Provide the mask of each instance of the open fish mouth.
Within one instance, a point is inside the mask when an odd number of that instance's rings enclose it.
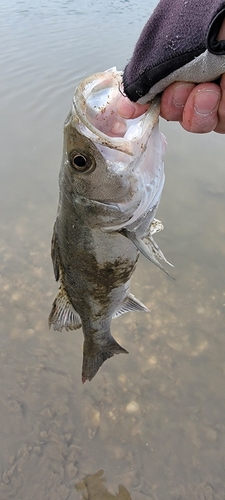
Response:
[[[77,88],[74,95],[73,102],[74,110],[80,120],[80,124],[82,131],[97,143],[125,153],[131,156],[135,155],[140,147],[143,149],[146,141],[145,134],[150,135],[152,129],[158,121],[159,111],[159,99],[157,98],[151,107],[151,111],[138,118],[131,120],[126,120],[119,115],[116,110],[116,105],[120,95],[120,89],[122,82],[122,72],[118,72],[115,67],[102,73],[98,73],[84,80]]]
[[[118,211],[128,214],[126,221],[122,223],[113,221],[112,225],[102,228],[111,231],[135,225],[141,218],[158,206],[164,183],[164,168],[163,161],[166,142],[164,136],[159,132],[158,125],[160,102],[158,97],[152,102],[148,111],[140,117],[133,120],[126,120],[117,113],[117,102],[120,96],[120,89],[122,82],[122,73],[113,68],[107,71],[93,75],[81,82],[74,94],[72,111],[75,121],[75,125],[81,133],[92,140],[111,168],[120,175],[128,178],[132,188],[132,199],[117,204]]]

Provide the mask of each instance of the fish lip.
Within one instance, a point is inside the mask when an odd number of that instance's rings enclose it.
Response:
[[[115,67],[110,70],[92,75],[81,82],[76,89],[73,97],[72,106],[72,114],[76,116],[81,123],[95,136],[94,140],[100,144],[125,153],[131,156],[135,155],[134,147],[135,145],[135,139],[127,140],[121,137],[110,137],[106,134],[102,132],[91,123],[90,122],[87,117],[87,108],[86,101],[89,95],[95,90],[114,87],[116,89],[120,88],[122,81],[122,72],[118,72]],[[142,123],[143,131],[142,136],[145,132],[148,128],[150,136],[151,131],[158,121],[160,104],[160,98],[156,97],[152,102],[149,109],[140,119],[139,123]],[[142,137],[139,137],[139,142]]]

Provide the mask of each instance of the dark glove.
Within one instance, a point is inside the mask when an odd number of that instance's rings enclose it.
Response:
[[[225,15],[225,1],[219,0],[161,0],[154,11],[144,28],[137,43],[132,57],[125,69],[123,77],[124,90],[129,99],[136,102],[145,103],[152,100],[158,94],[174,81],[182,81],[199,83],[213,81],[219,78],[225,71],[225,41],[217,41],[217,36]]]

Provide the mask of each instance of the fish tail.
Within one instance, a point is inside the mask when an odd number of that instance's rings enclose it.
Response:
[[[83,356],[82,377],[82,381],[83,383],[87,380],[91,381],[98,371],[101,366],[104,362],[106,360],[110,358],[115,354],[124,353],[128,353],[128,351],[121,347],[111,335],[107,343],[102,346],[100,344],[95,346],[95,354],[90,353],[89,355],[90,350],[88,345],[88,341],[84,342]]]

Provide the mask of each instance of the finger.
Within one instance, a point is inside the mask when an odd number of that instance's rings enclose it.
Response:
[[[225,132],[225,74],[223,74],[220,82],[220,86],[222,93],[218,111],[218,116],[219,118],[218,123],[215,129],[213,130],[216,132],[224,134]]]
[[[195,84],[191,83],[181,82],[175,82],[165,89],[162,95],[161,102],[161,109],[160,113],[163,118],[170,121],[181,121],[183,116],[183,112],[185,104],[191,92],[194,88]]]
[[[123,118],[128,119],[133,119],[138,117],[145,113],[149,107],[149,104],[144,104],[144,105],[137,103],[131,102],[128,98],[121,95],[118,100],[117,103],[117,111]]]
[[[184,107],[182,121],[181,119],[181,124],[184,129],[191,132],[200,133],[204,133],[209,132],[213,130],[217,127],[219,119],[218,114],[218,110],[221,97],[221,90],[219,86],[213,83],[205,83],[197,85],[190,94]]]
[[[219,31],[217,39],[220,41],[221,40],[225,40],[225,17],[222,23],[221,27]]]

